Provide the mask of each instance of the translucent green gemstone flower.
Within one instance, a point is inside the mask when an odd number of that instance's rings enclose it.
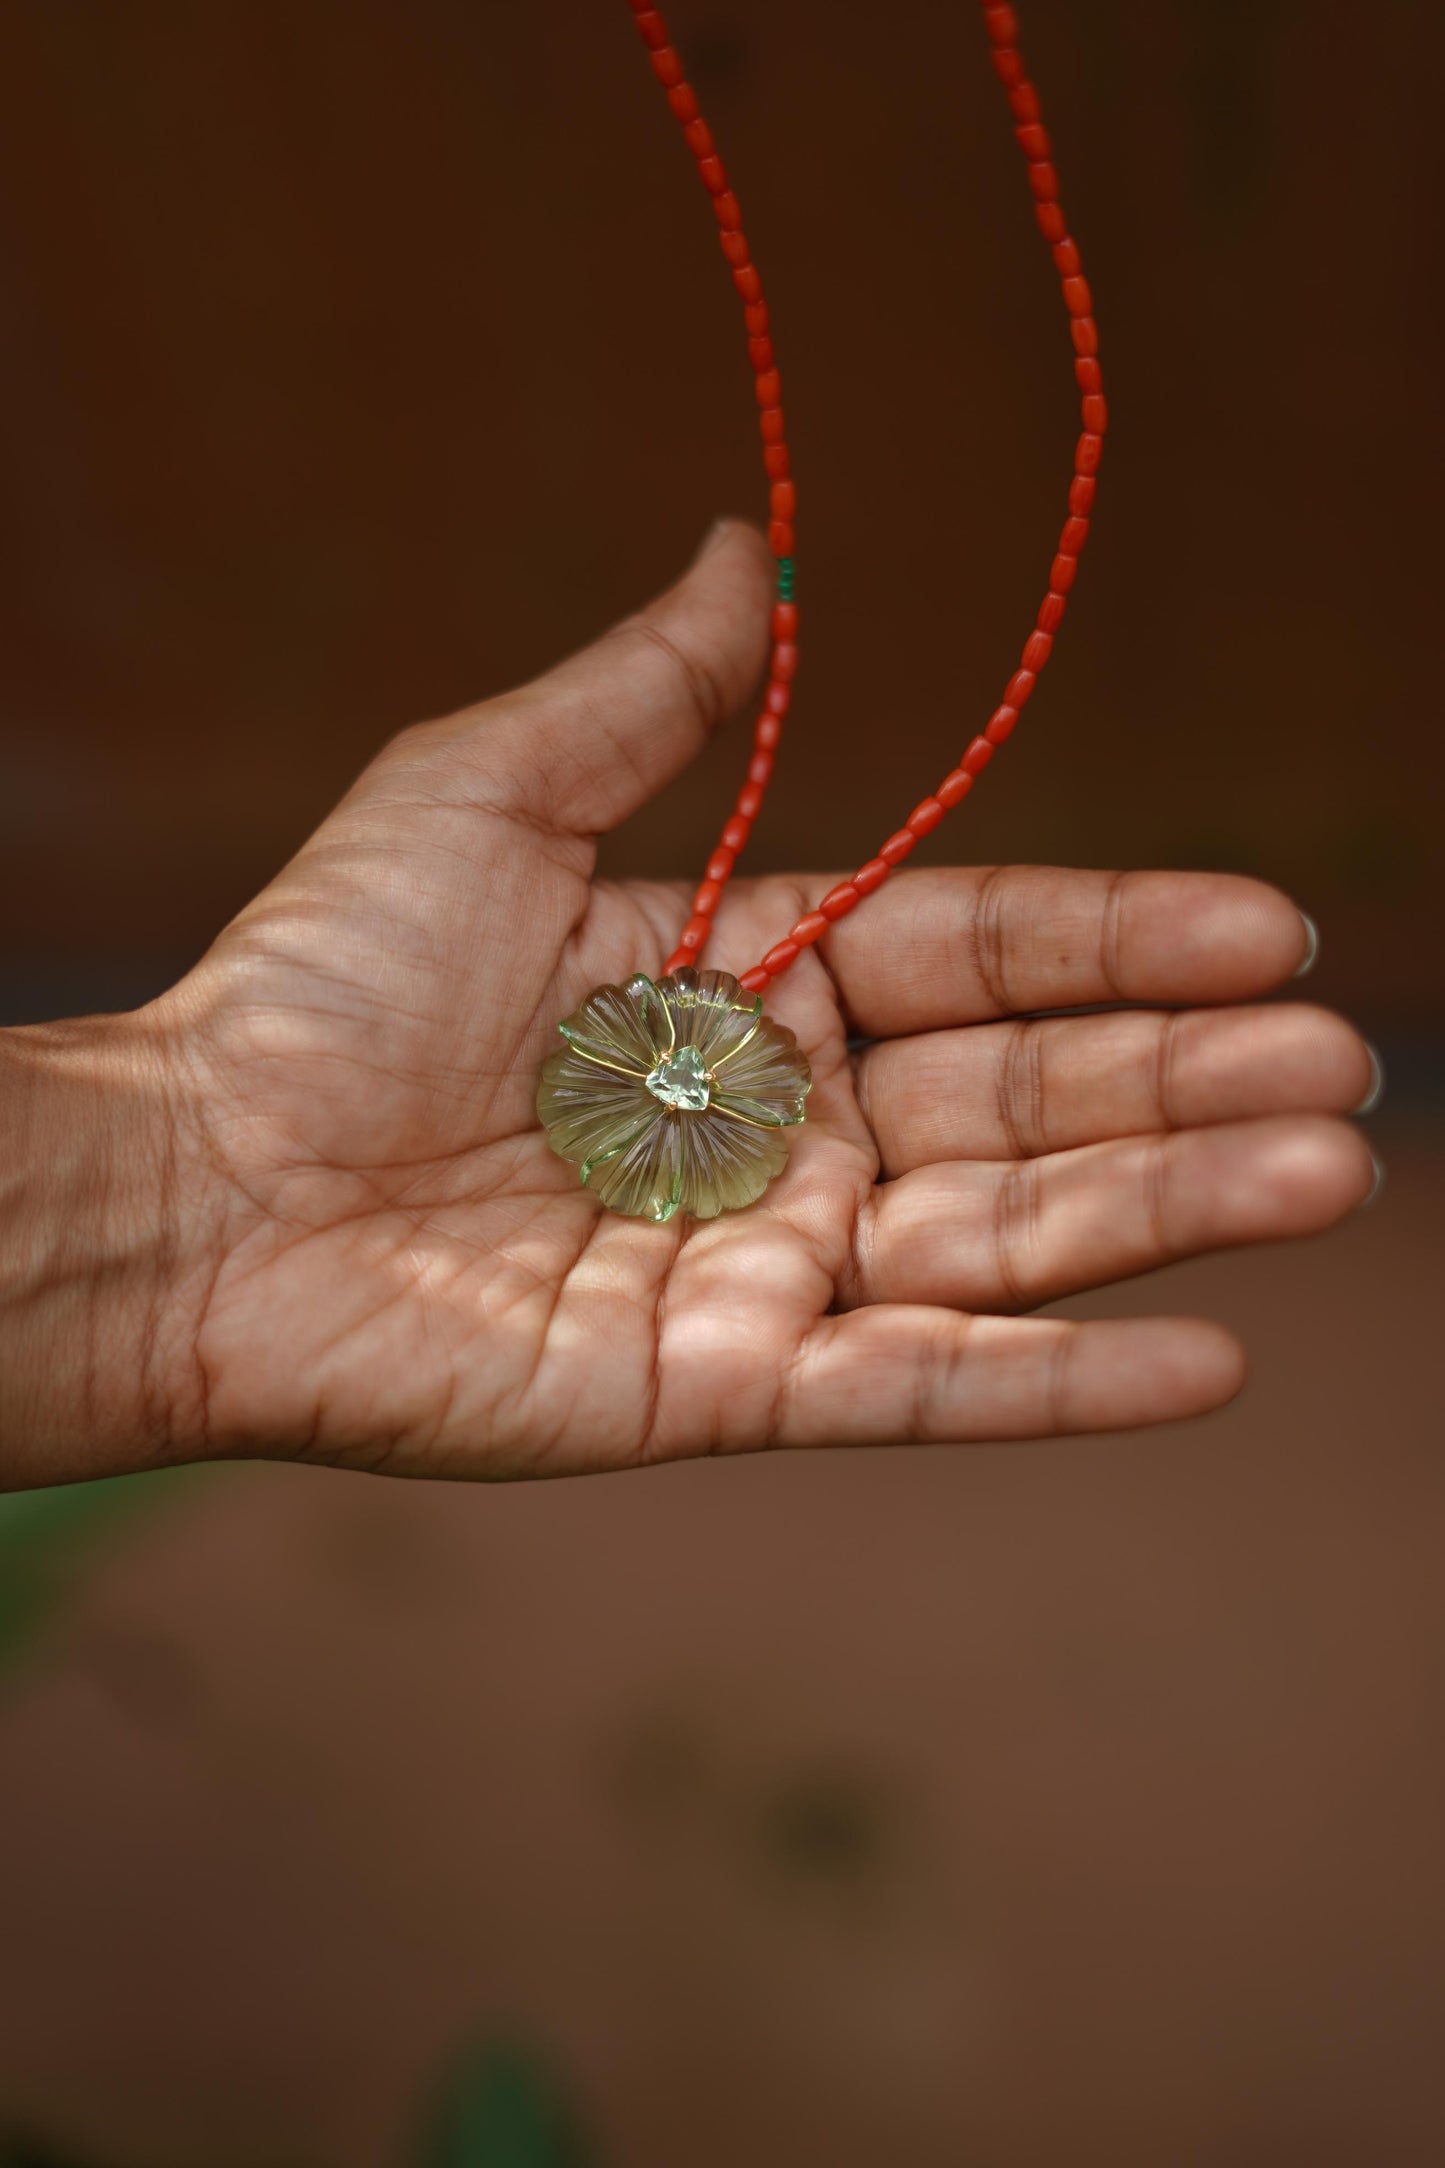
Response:
[[[607,1207],[663,1223],[679,1212],[703,1219],[753,1203],[786,1163],[785,1129],[802,1122],[811,1073],[791,1031],[764,1017],[761,996],[748,996],[730,974],[685,968],[655,983],[639,972],[623,986],[604,985],[558,1027],[568,1045],[545,1061],[536,1105],[552,1150],[581,1169],[581,1179]]]

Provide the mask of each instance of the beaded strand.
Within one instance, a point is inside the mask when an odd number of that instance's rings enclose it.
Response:
[[[1025,73],[1014,7],[983,0],[982,10],[994,68],[1008,98],[1041,232],[1049,245],[1069,320],[1082,421],[1068,498],[1068,511],[1051,564],[1047,591],[1000,704],[948,774],[851,878],[835,887],[741,978],[741,987],[759,994],[812,943],[871,894],[964,797],[1012,732],[1049,658],[1088,534],[1107,421],[1096,322],[1077,244],[1068,233],[1037,91]],[[742,228],[738,204],[658,11],[643,0],[630,0],[651,59],[713,199],[723,247],[745,310],[770,490],[770,543],[778,563],[778,598],[773,609],[771,666],[747,780],[694,898],[692,914],[665,969],[669,972],[697,961],[728,878],[763,802],[798,660],[793,552],[796,505],[766,303]]]
[[[762,708],[755,721],[752,756],[745,781],[694,897],[691,914],[665,967],[668,973],[697,962],[725,887],[762,806],[788,707],[797,660],[794,560],[796,496],[766,299],[743,227],[740,207],[677,51],[671,46],[662,14],[647,0],[630,0],[638,30],[649,51],[651,65],[697,164],[700,179],[712,200],[722,249],[742,304],[769,490],[769,543],[777,565],[777,594],[772,613],[770,666]]]

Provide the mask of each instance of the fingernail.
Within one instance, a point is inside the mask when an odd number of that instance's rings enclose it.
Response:
[[[1365,1095],[1353,1111],[1356,1116],[1364,1116],[1373,1112],[1379,1104],[1384,1094],[1386,1079],[1383,1061],[1377,1049],[1366,1041],[1366,1049],[1371,1065],[1371,1081]]]
[[[714,520],[705,533],[695,553],[694,563],[706,556],[724,536],[733,523],[731,519],[725,516]]]
[[[1386,1170],[1382,1161],[1372,1153],[1371,1157],[1374,1170],[1374,1175],[1371,1187],[1361,1205],[1362,1211],[1371,1208],[1377,1201],[1385,1185],[1386,1177]]]
[[[1312,970],[1318,957],[1320,942],[1319,930],[1317,924],[1308,914],[1301,911],[1300,915],[1305,929],[1307,944],[1304,956],[1293,974],[1294,979],[1302,978]]]

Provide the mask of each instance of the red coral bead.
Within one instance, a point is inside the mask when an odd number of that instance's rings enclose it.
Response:
[[[904,828],[892,834],[880,848],[878,855],[890,868],[898,865],[911,853],[918,839],[910,829]]]
[[[1066,227],[1062,210],[1057,203],[1044,201],[1036,204],[1036,223],[1046,239],[1052,243],[1066,238]]]
[[[1070,318],[1070,334],[1077,353],[1083,356],[1096,356],[1098,349],[1098,327],[1091,316]]]
[[[852,877],[852,885],[862,897],[870,895],[887,879],[892,869],[888,861],[879,856],[864,863]]]
[[[1090,522],[1085,516],[1071,516],[1062,524],[1058,544],[1059,553],[1077,557],[1082,550],[1087,539]]]
[[[775,679],[769,683],[765,695],[765,705],[768,710],[780,716],[787,714],[791,699],[791,685]]]
[[[944,807],[951,809],[962,801],[972,787],[973,777],[960,768],[954,768],[936,788],[934,795]]]
[[[990,742],[996,745],[1004,743],[1012,733],[1018,721],[1018,712],[1015,707],[1005,703],[997,707],[985,728],[984,734]]]
[[[798,625],[798,609],[796,603],[789,601],[777,601],[772,608],[771,630],[774,641],[791,641],[796,633]]]
[[[853,909],[860,900],[860,893],[855,882],[844,882],[832,889],[822,898],[818,908],[826,920],[834,922],[840,919]]]
[[[791,928],[789,938],[800,948],[815,942],[829,927],[829,919],[819,910],[804,915]]]
[[[1036,682],[1036,675],[1023,667],[1015,672],[1006,685],[1004,704],[1019,710],[1026,704],[1032,693]]]
[[[758,374],[755,380],[755,398],[760,409],[775,409],[781,405],[781,377],[776,368],[771,368]]]
[[[685,123],[695,120],[700,112],[695,92],[689,84],[684,81],[669,88],[667,94],[669,106],[677,119]]]
[[[736,804],[738,813],[750,823],[755,820],[762,807],[764,795],[763,788],[749,782],[740,792]]]
[[[1102,371],[1097,355],[1078,355],[1073,363],[1076,382],[1082,394],[1102,392],[1103,384]]]
[[[721,832],[721,845],[736,856],[745,847],[750,831],[751,819],[736,811],[725,824]]]
[[[1031,161],[1027,168],[1028,181],[1036,199],[1041,203],[1053,203],[1058,194],[1058,178],[1056,170],[1052,163],[1046,160]]]
[[[993,53],[992,60],[996,75],[1006,89],[1024,82],[1024,66],[1021,54],[1014,48],[1000,48]]]
[[[770,323],[768,306],[764,300],[754,304],[750,304],[744,308],[745,326],[749,336],[761,336],[768,332]]]
[[[1087,280],[1081,275],[1070,275],[1062,279],[1062,291],[1064,302],[1071,316],[1087,317],[1092,315],[1092,297]]]
[[[754,731],[754,742],[760,748],[771,751],[779,744],[782,732],[782,717],[766,708],[757,719]]]
[[[771,521],[768,531],[769,545],[774,556],[781,559],[792,557],[795,551],[795,529],[788,521]]]
[[[1077,575],[1078,560],[1076,555],[1061,552],[1055,555],[1051,565],[1049,579],[1050,589],[1061,594],[1068,594]]]
[[[676,86],[684,80],[684,66],[680,56],[673,48],[665,46],[652,52],[650,58],[653,71],[659,82],[666,87]]]
[[[722,251],[727,259],[735,268],[750,269],[750,245],[742,232],[724,231],[719,236]]]
[[[754,303],[760,300],[762,296],[761,282],[755,267],[750,262],[734,269],[733,280],[736,291],[745,302]]]
[[[771,976],[775,976],[794,962],[800,952],[798,942],[791,938],[786,938],[767,951],[761,961],[761,968]]]
[[[794,517],[797,498],[795,484],[790,480],[774,482],[770,490],[770,509],[774,518],[786,520]]]
[[[765,444],[763,456],[765,469],[770,478],[785,478],[790,472],[790,453],[786,443]]]
[[[1097,484],[1094,477],[1076,475],[1071,483],[1069,493],[1069,507],[1071,515],[1086,518],[1091,511],[1096,493]]]
[[[1085,474],[1095,474],[1102,459],[1103,439],[1097,433],[1085,431],[1078,439],[1075,455],[1075,467],[1077,472]]]
[[[760,373],[773,367],[774,363],[774,348],[770,337],[765,335],[760,337],[750,338],[748,342],[749,361],[755,372]]]
[[[771,975],[768,971],[760,967],[754,967],[741,976],[739,983],[744,990],[753,993],[762,993],[769,984]]]
[[[735,863],[735,851],[723,845],[713,853],[706,866],[705,873],[707,879],[720,884],[725,883],[731,874]]]
[[[667,44],[667,32],[661,13],[652,7],[637,13],[636,25],[645,42],[652,48],[661,48]]]
[[[711,130],[706,120],[699,116],[685,122],[683,130],[684,138],[693,154],[701,162],[713,154],[714,144]]]
[[[1069,236],[1054,246],[1052,253],[1055,267],[1061,277],[1076,276],[1080,271],[1081,266],[1079,252],[1076,242]]]
[[[780,641],[774,645],[771,668],[773,678],[788,684],[795,675],[798,661],[798,649],[796,643],[791,641]]]
[[[698,170],[699,176],[710,193],[715,195],[723,193],[728,186],[725,168],[720,158],[713,153],[699,157]]]
[[[996,46],[1010,46],[1016,42],[1018,35],[1018,19],[1013,6],[1004,4],[993,4],[984,6],[985,28],[990,39]]]
[[[759,426],[761,435],[765,443],[779,443],[783,441],[785,430],[783,409],[779,406],[762,409],[759,418]]]
[[[753,754],[747,772],[750,783],[764,788],[771,779],[774,768],[774,756],[772,751],[763,746]]]
[[[1064,594],[1050,591],[1040,604],[1036,622],[1039,630],[1055,633],[1062,622],[1067,605]]]
[[[987,736],[977,736],[970,742],[959,764],[966,773],[975,776],[982,772],[993,756],[995,745]]]
[[[709,917],[694,914],[688,921],[679,938],[679,947],[696,950],[703,946],[711,929]]]
[[[1037,674],[1047,663],[1053,644],[1051,635],[1041,631],[1034,631],[1024,644],[1021,659],[1022,667]]]
[[[693,900],[694,912],[699,916],[711,917],[716,910],[723,893],[723,884],[718,880],[705,878],[698,888]]]
[[[1040,109],[1037,92],[1031,83],[1023,80],[1007,92],[1009,106],[1016,122],[1023,125],[1039,119]]]
[[[923,837],[936,828],[944,816],[946,809],[936,796],[931,795],[920,802],[909,815],[904,826],[916,836]]]
[[[736,230],[741,228],[742,216],[740,204],[734,192],[729,189],[725,189],[713,198],[714,213],[720,226]]]
[[[1101,435],[1107,430],[1107,404],[1102,394],[1086,394],[1081,403],[1083,421],[1086,430]]]

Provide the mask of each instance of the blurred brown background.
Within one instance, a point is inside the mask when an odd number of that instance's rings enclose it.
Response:
[[[1213,1310],[1248,1329],[1257,1380],[1237,1410],[1183,1434],[1010,1453],[826,1455],[520,1492],[417,1490],[281,1470],[224,1474],[180,1492],[81,1579],[0,1691],[0,2116],[96,2162],[391,2162],[424,2075],[464,2036],[519,2034],[553,2060],[618,2168],[968,2163],[970,2168],[1423,2168],[1445,2156],[1440,1557],[1439,1216],[1445,1192],[1438,678],[1440,80],[1445,14],[1421,0],[1031,0],[1023,25],[1098,303],[1113,421],[1092,548],[1049,676],[1005,762],[925,850],[935,858],[1235,866],[1280,881],[1322,925],[1316,993],[1359,1014],[1390,1066],[1384,1202],[1328,1245],[1165,1274],[1138,1301]],[[762,499],[742,327],[705,205],[621,4],[498,7],[485,0],[7,0],[0,24],[0,1016],[12,1020],[143,1000],[206,946],[393,728],[528,675],[669,580],[713,516]],[[1013,663],[1047,568],[1076,424],[1064,320],[972,6],[677,0],[668,15],[737,184],[769,286],[801,490],[805,671],[755,863],[851,866],[971,736]],[[744,759],[736,733],[608,849],[615,867],[694,872]]]

